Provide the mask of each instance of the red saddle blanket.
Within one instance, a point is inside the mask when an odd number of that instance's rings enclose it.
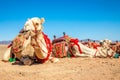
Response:
[[[66,57],[67,56],[67,52],[66,49],[67,45],[65,41],[61,41],[63,42],[54,43],[53,46],[53,56],[60,58]]]

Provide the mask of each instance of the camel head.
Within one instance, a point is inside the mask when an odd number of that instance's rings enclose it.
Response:
[[[110,44],[113,42],[111,40],[105,39],[103,40],[101,40],[100,43],[101,47],[105,50],[106,50],[108,58],[109,57],[114,57],[116,53],[114,53],[116,52],[112,50],[110,46]]]
[[[109,49],[110,47],[110,43],[111,45],[112,41],[107,39],[103,39],[105,40],[101,40],[100,43],[101,47],[103,47]]]
[[[25,23],[23,30],[26,31],[30,30],[33,31],[37,31],[41,30],[42,31],[43,30],[43,26],[41,25],[45,22],[44,18],[33,17],[33,18],[27,20]]]

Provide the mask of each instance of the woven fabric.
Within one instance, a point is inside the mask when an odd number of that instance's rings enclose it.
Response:
[[[60,42],[53,44],[53,56],[60,58],[65,57],[67,56],[67,52],[65,48],[66,46],[66,42],[62,41],[64,42]]]

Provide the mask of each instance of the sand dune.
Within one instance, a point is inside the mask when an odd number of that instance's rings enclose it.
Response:
[[[46,62],[48,63],[40,64],[35,64],[31,66],[15,65],[10,64],[12,63],[6,62],[6,63],[1,61],[4,51],[6,50],[6,46],[4,45],[0,45],[0,80],[120,80],[120,59],[101,58],[62,58],[61,57],[60,62],[56,63]]]

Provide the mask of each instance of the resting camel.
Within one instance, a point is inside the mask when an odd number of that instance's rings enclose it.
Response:
[[[59,60],[56,58],[51,57],[52,49],[52,45],[50,39],[42,32],[43,28],[42,24],[43,24],[45,20],[43,19],[45,18],[41,18],[41,19],[37,17],[33,17],[35,18],[28,19],[26,22],[22,31],[24,33],[19,34],[18,36],[20,35],[24,37],[22,39],[20,36],[19,40],[16,38],[13,40],[11,45],[6,51],[4,54],[3,59],[4,61],[8,61],[10,59],[11,55],[11,53],[15,55],[15,58],[19,59],[23,64],[30,65],[33,63],[33,59],[34,60],[40,63],[44,63],[48,61],[54,62],[58,62]],[[16,47],[13,46],[16,45],[17,42],[18,46],[17,48],[21,48],[19,47],[23,48],[19,50],[20,49],[16,50]],[[29,33],[29,36],[25,37],[24,34],[27,35],[25,34]],[[31,49],[32,51],[28,53],[28,50]],[[22,45],[19,45],[19,43],[20,41]],[[26,32],[28,33],[25,33]],[[29,48],[30,47],[32,48]]]
[[[69,45],[70,53],[74,56],[76,56],[81,57],[79,56],[83,57],[87,57],[85,56],[92,57],[99,57],[103,58],[110,57],[110,58],[115,57],[113,56],[117,53],[111,49],[110,46],[111,41],[109,40],[102,40],[100,43],[100,47],[97,47],[97,49],[93,49],[86,46],[76,40],[75,41],[74,39],[70,41],[70,47]]]
[[[110,48],[111,40],[105,39],[106,40],[101,40],[100,45],[100,46],[95,47],[95,50],[94,48],[90,48],[84,45],[77,39],[72,38],[66,35],[63,36],[63,37],[53,40],[53,42],[54,44],[59,43],[60,45],[61,40],[63,43],[63,41],[68,45],[64,47],[68,47],[66,49],[67,54],[68,54],[74,57],[99,57],[103,58],[110,57],[111,58],[115,56],[116,52],[114,51]],[[55,55],[55,56],[59,54],[59,53],[53,55]],[[54,49],[53,53],[55,51]]]

